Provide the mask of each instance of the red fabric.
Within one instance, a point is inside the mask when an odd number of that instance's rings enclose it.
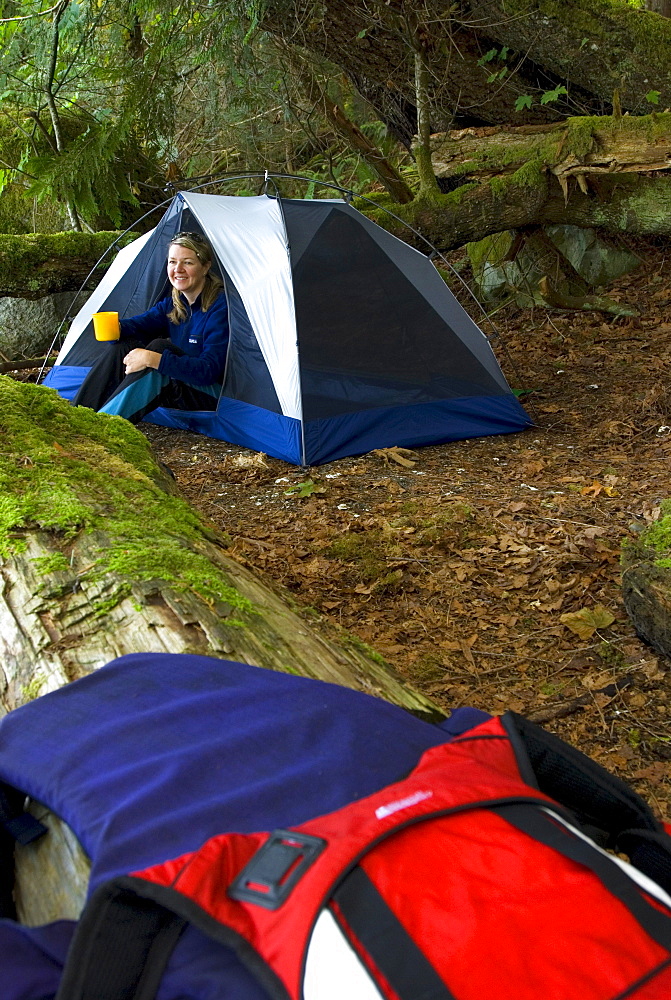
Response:
[[[668,1000],[671,996],[671,965],[667,963],[665,967],[648,982],[640,986],[631,994],[632,1000]]]
[[[669,953],[647,937],[631,914],[584,866],[557,857],[557,853],[515,829],[494,813],[481,810],[438,819],[401,832],[383,843],[359,862],[403,925],[459,1000],[501,996],[501,983],[515,984],[514,1000],[538,1000],[542,997],[574,997],[583,1000],[610,1000],[667,958]]]
[[[223,892],[269,835],[223,835],[208,841],[200,851],[135,875],[184,894],[197,901],[206,912],[241,935],[279,976],[291,997],[300,1000],[304,954],[318,913],[340,875],[368,849],[361,863],[410,934],[460,1000],[512,995],[518,1000],[574,996],[583,1000],[609,1000],[665,962],[670,953],[650,940],[630,914],[583,866],[567,861],[485,809],[487,805],[511,799],[553,804],[550,799],[522,781],[510,743],[498,718],[471,730],[468,737],[427,751],[409,778],[329,815],[308,822],[295,830],[325,838],[329,845],[305,873],[285,903],[275,911],[231,899]],[[662,1000],[662,993],[640,993],[641,1000]],[[417,821],[450,811],[451,815],[424,823]]]

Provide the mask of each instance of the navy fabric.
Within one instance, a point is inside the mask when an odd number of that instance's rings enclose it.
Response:
[[[424,751],[469,728],[487,716],[474,710],[454,712],[444,731],[378,699],[337,686],[221,660],[186,655],[136,654],[118,659],[100,671],[10,713],[0,723],[0,778],[45,803],[75,830],[92,861],[90,889],[114,876],[141,869],[198,848],[207,838],[224,831],[248,832],[295,825],[366,795],[408,774]],[[180,940],[161,987],[158,1000],[264,1000],[265,995],[230,951],[189,928]],[[31,930],[0,920],[0,952],[3,975],[3,1000],[47,1000],[54,994],[74,924],[67,922]]]
[[[303,464],[301,421],[250,404],[221,396],[216,413],[203,413],[193,414],[182,411],[159,408],[146,417],[146,421],[161,425],[208,435],[213,438],[233,443],[271,455],[284,461],[298,465]]]
[[[306,421],[303,428],[304,450],[304,465],[327,463],[346,456],[366,453],[374,449],[386,447],[391,440],[397,446],[410,448],[482,436],[512,433],[531,427],[533,423],[513,394],[503,396],[456,398],[404,406],[391,406],[351,413],[325,419]]]
[[[215,419],[204,413],[183,415],[163,405],[150,421],[207,435],[268,454],[296,465],[318,464],[392,445],[414,447],[484,435],[516,432],[534,425],[510,390],[486,338],[455,299],[430,260],[341,201],[282,200],[291,265],[298,352],[300,399],[294,417],[282,416],[275,379],[285,376],[271,373],[241,297],[230,278],[215,260],[226,288],[231,336],[222,395]],[[165,294],[165,251],[178,227],[208,232],[208,217],[196,218],[178,194],[156,231],[102,306],[127,318],[143,311]],[[92,364],[101,350],[89,326],[63,359],[72,374]],[[164,357],[159,372],[192,384],[209,384],[219,379],[220,371],[200,380],[171,368],[178,363]],[[56,372],[45,381],[64,395],[71,392],[71,381]],[[266,276],[260,275],[257,293],[263,298]],[[149,336],[164,336],[166,331],[155,329]]]
[[[134,261],[98,307],[99,311],[117,311],[121,319],[141,314],[166,295],[169,287],[166,271],[166,257],[171,237],[183,227],[181,219],[190,213],[183,212],[183,200],[178,195],[173,201],[151,236]],[[95,339],[92,320],[64,357],[64,366],[92,367],[104,345]]]

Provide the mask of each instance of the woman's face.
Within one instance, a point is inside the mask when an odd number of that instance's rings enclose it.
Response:
[[[167,267],[168,278],[174,288],[183,293],[191,305],[196,299],[204,287],[206,276],[210,268],[210,263],[202,264],[193,250],[178,244],[172,244],[169,248]]]

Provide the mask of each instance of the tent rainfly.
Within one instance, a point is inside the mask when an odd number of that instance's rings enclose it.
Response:
[[[212,245],[228,299],[230,340],[222,392],[215,412],[189,412],[160,408],[147,417],[157,424],[197,432],[256,450],[298,465],[314,465],[388,446],[412,447],[522,430],[532,423],[507,384],[484,334],[462,309],[430,261],[341,200],[282,200],[264,195],[249,197],[178,193],[157,227],[121,250],[94,293],[75,318],[55,364],[44,382],[66,398],[72,398],[103,346],[95,340],[90,317],[94,311],[114,310],[124,319],[143,312],[168,293],[165,263],[170,238],[180,230],[201,231]]]

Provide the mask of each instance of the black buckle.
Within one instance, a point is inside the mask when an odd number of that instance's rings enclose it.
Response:
[[[268,909],[278,909],[287,898],[301,877],[327,845],[325,839],[288,830],[277,829],[273,832],[263,846],[257,851],[228,888],[228,895],[236,900],[254,903]]]

